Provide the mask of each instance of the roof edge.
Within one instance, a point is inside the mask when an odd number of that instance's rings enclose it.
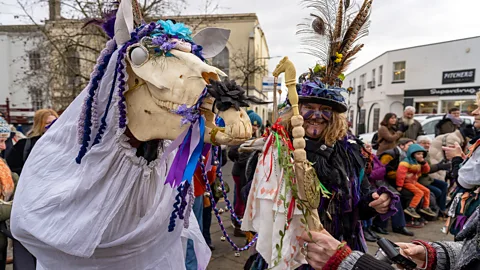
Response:
[[[443,41],[420,45],[416,45],[414,46],[401,48],[390,50],[388,50],[377,56],[365,63],[348,73],[344,76],[347,76],[377,59],[386,54],[392,52],[404,50],[417,48],[422,47],[437,45],[454,42],[472,39],[479,38],[480,38],[480,36],[472,36],[474,37],[470,37],[452,40]]]

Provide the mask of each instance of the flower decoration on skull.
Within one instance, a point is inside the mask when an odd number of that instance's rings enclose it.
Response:
[[[182,23],[174,23],[170,20],[164,21],[161,20],[157,22],[162,28],[164,33],[172,37],[189,41],[192,41],[191,35],[192,31]]]
[[[245,90],[238,85],[237,85],[235,81],[230,81],[226,79],[223,81],[218,81],[210,80],[210,85],[207,86],[209,94],[215,98],[214,106],[220,111],[225,111],[234,106],[236,110],[240,110],[240,107],[249,107],[249,102],[248,104],[249,98],[245,94]]]
[[[182,23],[175,23],[170,20],[165,21],[161,20],[156,23],[155,28],[150,35],[145,37],[141,40],[141,44],[153,55],[158,56],[166,56],[170,57],[174,55],[169,52],[173,49],[181,50],[182,51],[192,53],[199,57],[203,62],[202,51],[202,47],[194,43],[192,37],[191,38],[192,31]]]

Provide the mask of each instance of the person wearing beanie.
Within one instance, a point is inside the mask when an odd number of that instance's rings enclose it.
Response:
[[[250,119],[252,126],[252,137],[257,137],[257,132],[263,125],[262,118],[256,113],[252,110],[248,110],[247,113]]]

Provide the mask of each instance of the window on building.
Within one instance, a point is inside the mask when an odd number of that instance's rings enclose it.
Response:
[[[78,87],[80,84],[80,58],[79,54],[75,48],[71,47],[69,47],[66,51],[66,56],[65,58],[66,62],[65,64],[66,68],[65,73],[66,71],[67,82],[69,87]]]
[[[31,51],[33,52],[29,52],[29,62],[30,70],[37,70],[41,69],[41,57],[40,52],[36,51]]]
[[[375,85],[376,77],[376,71],[374,68],[372,71],[372,82],[373,86],[372,89]]]
[[[225,74],[229,75],[229,51],[227,47],[225,47],[217,56],[213,57],[212,61],[212,65],[218,68],[224,72]]]
[[[458,100],[442,101],[442,109],[441,113],[447,113],[449,109],[454,108],[454,107],[459,108],[462,114],[471,115],[472,111],[476,109],[475,99],[471,99],[467,100],[465,99],[463,100]]]
[[[382,85],[383,77],[383,65],[379,66],[379,75],[378,86],[381,86]]]
[[[361,109],[360,111],[360,115],[359,124],[365,124],[366,112],[366,110],[365,109]]]
[[[29,90],[31,99],[32,107],[34,111],[41,109],[43,109],[43,98],[41,88],[37,87],[30,87]]]
[[[380,113],[380,108],[374,108],[373,121],[373,131],[377,131],[379,127]]]
[[[357,130],[358,134],[362,134],[365,133],[365,125],[366,111],[365,109],[361,109],[360,111],[359,122],[357,128]]]
[[[356,88],[356,78],[354,78],[353,81],[353,89],[352,94],[355,94]]]
[[[415,103],[416,113],[419,114],[436,114],[437,112],[438,107],[438,103],[436,102],[417,102]]]
[[[359,97],[363,97],[365,89],[366,89],[366,74],[362,74],[360,77],[359,92]]]
[[[400,62],[395,62],[393,65],[393,80],[394,82],[398,82],[405,81],[405,76],[406,62],[404,61]]]

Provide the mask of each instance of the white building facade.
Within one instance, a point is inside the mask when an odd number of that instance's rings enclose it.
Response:
[[[391,112],[401,116],[404,106],[415,106],[417,114],[428,114],[447,113],[449,108],[457,107],[465,114],[470,114],[475,108],[475,95],[480,89],[480,37],[475,37],[438,43],[388,51],[349,73],[344,80],[344,87],[354,87],[349,97],[349,105],[348,118],[352,122],[354,130],[359,134],[376,131],[385,114]]]
[[[35,70],[40,70],[46,63],[43,58],[44,53],[36,49],[43,38],[41,32],[36,26],[24,25],[12,25],[8,26],[0,26],[0,80],[3,86],[0,91],[0,111],[11,124],[29,124],[33,123],[34,110],[46,107],[45,100],[43,96],[47,89],[40,89],[41,87],[32,88],[28,80],[41,80],[41,77],[35,74]]]

